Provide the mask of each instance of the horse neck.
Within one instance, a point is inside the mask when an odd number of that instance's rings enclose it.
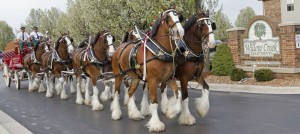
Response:
[[[173,42],[173,40],[171,45],[170,39],[171,40],[169,36],[169,31],[166,31],[164,27],[165,26],[160,26],[157,30],[157,31],[154,37],[154,40],[163,47],[167,50],[168,50],[169,53],[173,51],[174,50],[175,50],[175,47]],[[172,48],[171,46],[172,44]],[[173,47],[173,50],[172,49]]]
[[[37,46],[40,47],[36,50],[35,55],[37,60],[40,61],[41,61],[42,55],[44,52],[45,54],[45,51],[42,46]]]
[[[104,47],[105,43],[104,45],[99,38],[97,42],[97,43],[94,45],[93,50],[96,58],[100,61],[104,61],[105,60],[107,56],[106,55],[106,49],[104,48],[105,46]]]
[[[203,41],[199,40],[202,38],[197,37],[197,36],[193,31],[193,27],[191,28],[187,31],[186,31],[184,36],[184,40],[186,43],[192,50],[193,51],[197,54],[203,53],[202,52],[202,46],[201,42]]]
[[[69,56],[68,49],[66,44],[59,44],[57,51],[58,54],[62,60],[68,60]]]

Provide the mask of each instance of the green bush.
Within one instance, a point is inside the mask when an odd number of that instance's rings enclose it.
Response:
[[[230,75],[230,79],[233,81],[239,81],[244,78],[245,78],[245,74],[243,70],[239,68],[234,68],[231,73]]]
[[[218,76],[225,76],[230,75],[231,72],[234,68],[234,64],[233,59],[230,48],[229,48],[227,44],[223,43],[218,46],[212,62],[212,74]]]
[[[254,72],[254,76],[257,82],[258,81],[269,81],[275,78],[272,71],[269,69],[259,69]]]

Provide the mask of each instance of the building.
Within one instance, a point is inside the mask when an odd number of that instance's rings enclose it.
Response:
[[[257,0],[262,2],[264,10],[263,15],[253,17],[245,28],[236,27],[227,30],[228,36],[228,44],[231,49],[236,67],[241,68],[249,74],[252,74],[255,69],[262,68],[269,68],[279,76],[293,76],[300,77],[299,72],[300,74],[300,0]]]

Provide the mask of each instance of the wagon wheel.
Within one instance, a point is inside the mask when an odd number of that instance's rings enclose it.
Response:
[[[8,67],[5,63],[4,65],[3,75],[4,77],[5,83],[7,87],[10,87],[11,81],[11,77],[10,79]]]
[[[19,91],[20,87],[20,79],[18,74],[16,70],[14,73],[14,78],[16,87]]]

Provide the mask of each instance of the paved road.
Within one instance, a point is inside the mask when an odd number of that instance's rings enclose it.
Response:
[[[215,92],[210,92],[211,108],[207,118],[200,118],[197,114],[192,101],[190,101],[191,112],[196,118],[197,124],[192,126],[182,126],[177,123],[177,117],[174,119],[166,119],[164,115],[160,112],[161,119],[166,125],[166,131],[161,132],[165,134],[243,134],[300,134],[300,95],[269,95],[247,94],[237,93]],[[21,90],[17,92],[13,83],[11,88],[6,87],[1,76],[0,81],[0,109],[5,112],[34,133],[41,134],[130,134],[136,134],[149,133],[145,125],[149,118],[149,116],[142,121],[133,121],[128,119],[126,106],[122,106],[123,115],[121,120],[115,121],[111,119],[111,114],[109,109],[110,101],[104,103],[104,111],[93,112],[90,107],[83,105],[75,105],[75,95],[71,95],[69,100],[64,101],[60,100],[58,96],[47,100],[44,93],[30,93],[25,89],[28,85],[27,81],[22,81]],[[200,92],[195,90],[190,90],[191,99],[200,96]],[[141,91],[138,91],[136,101],[140,102]],[[100,89],[103,86],[99,84]]]

